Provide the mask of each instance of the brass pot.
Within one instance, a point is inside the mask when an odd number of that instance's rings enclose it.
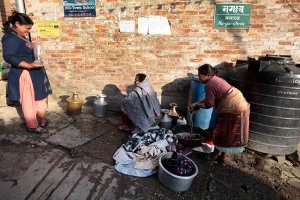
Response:
[[[170,116],[173,118],[174,118],[178,119],[179,117],[179,115],[176,110],[177,106],[177,104],[175,103],[171,103],[169,104],[170,108],[168,114]]]
[[[177,120],[179,117],[179,115],[176,110],[177,106],[177,104],[175,103],[171,103],[169,104],[170,108],[168,114],[172,119],[172,127],[176,126],[177,122]]]
[[[72,97],[68,98],[67,101],[67,114],[72,115],[77,115],[81,114],[82,107],[83,103],[83,100],[80,98],[78,93],[76,92],[71,92],[73,93]]]

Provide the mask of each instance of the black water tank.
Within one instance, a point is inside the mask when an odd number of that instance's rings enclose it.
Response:
[[[265,57],[261,57],[257,60],[253,60],[237,62],[234,72],[230,78],[231,84],[241,90],[247,100],[250,104],[250,115],[249,138],[248,148],[260,152],[278,155],[286,155],[295,152],[300,141],[300,71],[299,64],[295,64],[289,56],[267,56]]]

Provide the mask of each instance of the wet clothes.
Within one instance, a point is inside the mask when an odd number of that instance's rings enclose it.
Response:
[[[188,159],[179,159],[176,152],[173,152],[171,158],[166,159],[162,161],[162,164],[165,168],[167,170],[173,174],[180,176],[189,176],[195,173],[196,169],[192,161]]]
[[[147,132],[151,127],[154,124],[156,117],[160,116],[160,104],[157,98],[157,94],[156,93],[152,87],[149,80],[147,78],[142,82],[137,84],[134,88],[123,100],[121,104],[121,110],[124,111],[131,121],[137,126],[144,132]]]
[[[140,177],[145,177],[150,176],[157,172],[158,168],[157,169],[159,158],[162,154],[162,152],[166,153],[166,147],[172,143],[177,143],[177,139],[175,135],[170,130],[162,128],[154,128],[145,133],[143,132],[137,132],[130,136],[126,141],[116,152],[112,158],[116,161],[115,168],[118,172],[129,175]]]
[[[34,45],[25,38],[18,36],[18,33],[12,30],[4,34],[2,38],[2,43],[3,57],[5,61],[11,65],[11,68],[8,75],[8,97],[10,101],[19,101],[20,99],[19,84],[19,80],[21,75],[23,71],[28,69],[19,68],[18,65],[23,61],[30,63],[34,62]],[[35,100],[40,100],[45,99],[48,95],[52,93],[51,87],[44,67],[40,67],[42,68],[37,68],[28,70],[31,78],[34,90]]]
[[[158,128],[160,129],[152,129],[147,132],[145,132],[133,133],[133,135],[128,137],[128,139],[126,139],[126,141],[123,146],[126,151],[130,151],[135,152],[141,145],[145,145],[147,146],[155,142],[162,140],[166,140],[168,143],[177,142],[177,138],[176,137],[170,130],[162,128]]]

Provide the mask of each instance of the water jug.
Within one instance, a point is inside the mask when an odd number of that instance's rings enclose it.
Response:
[[[42,55],[41,51],[42,51],[41,45],[39,41],[37,41],[34,47],[34,52],[35,60],[38,64],[42,66],[44,64],[42,59],[41,56],[42,56],[41,53]]]
[[[80,98],[78,93],[76,92],[71,92],[73,93],[72,97],[68,98],[67,101],[67,114],[72,115],[77,115],[81,114],[82,107],[83,103],[83,100]]]
[[[172,119],[168,114],[169,110],[167,109],[161,109],[162,114],[162,118],[160,123],[160,127],[162,128],[171,129],[172,127]]]
[[[107,104],[109,104],[105,101],[105,97],[108,97],[104,94],[97,95],[98,98],[94,101],[94,116],[99,117],[105,117]]]
[[[173,118],[174,117],[178,119],[179,117],[179,115],[176,110],[177,104],[175,103],[171,103],[169,104],[170,108],[170,111],[169,109],[168,115],[172,117]]]
[[[179,117],[179,115],[176,110],[177,104],[175,103],[171,103],[169,104],[170,108],[168,112],[168,114],[172,119],[172,127],[176,126],[177,122],[177,120]]]

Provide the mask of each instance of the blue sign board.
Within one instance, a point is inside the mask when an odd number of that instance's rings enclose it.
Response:
[[[96,15],[96,11],[95,0],[64,0],[63,2],[64,12],[64,16],[67,17],[95,17]]]

